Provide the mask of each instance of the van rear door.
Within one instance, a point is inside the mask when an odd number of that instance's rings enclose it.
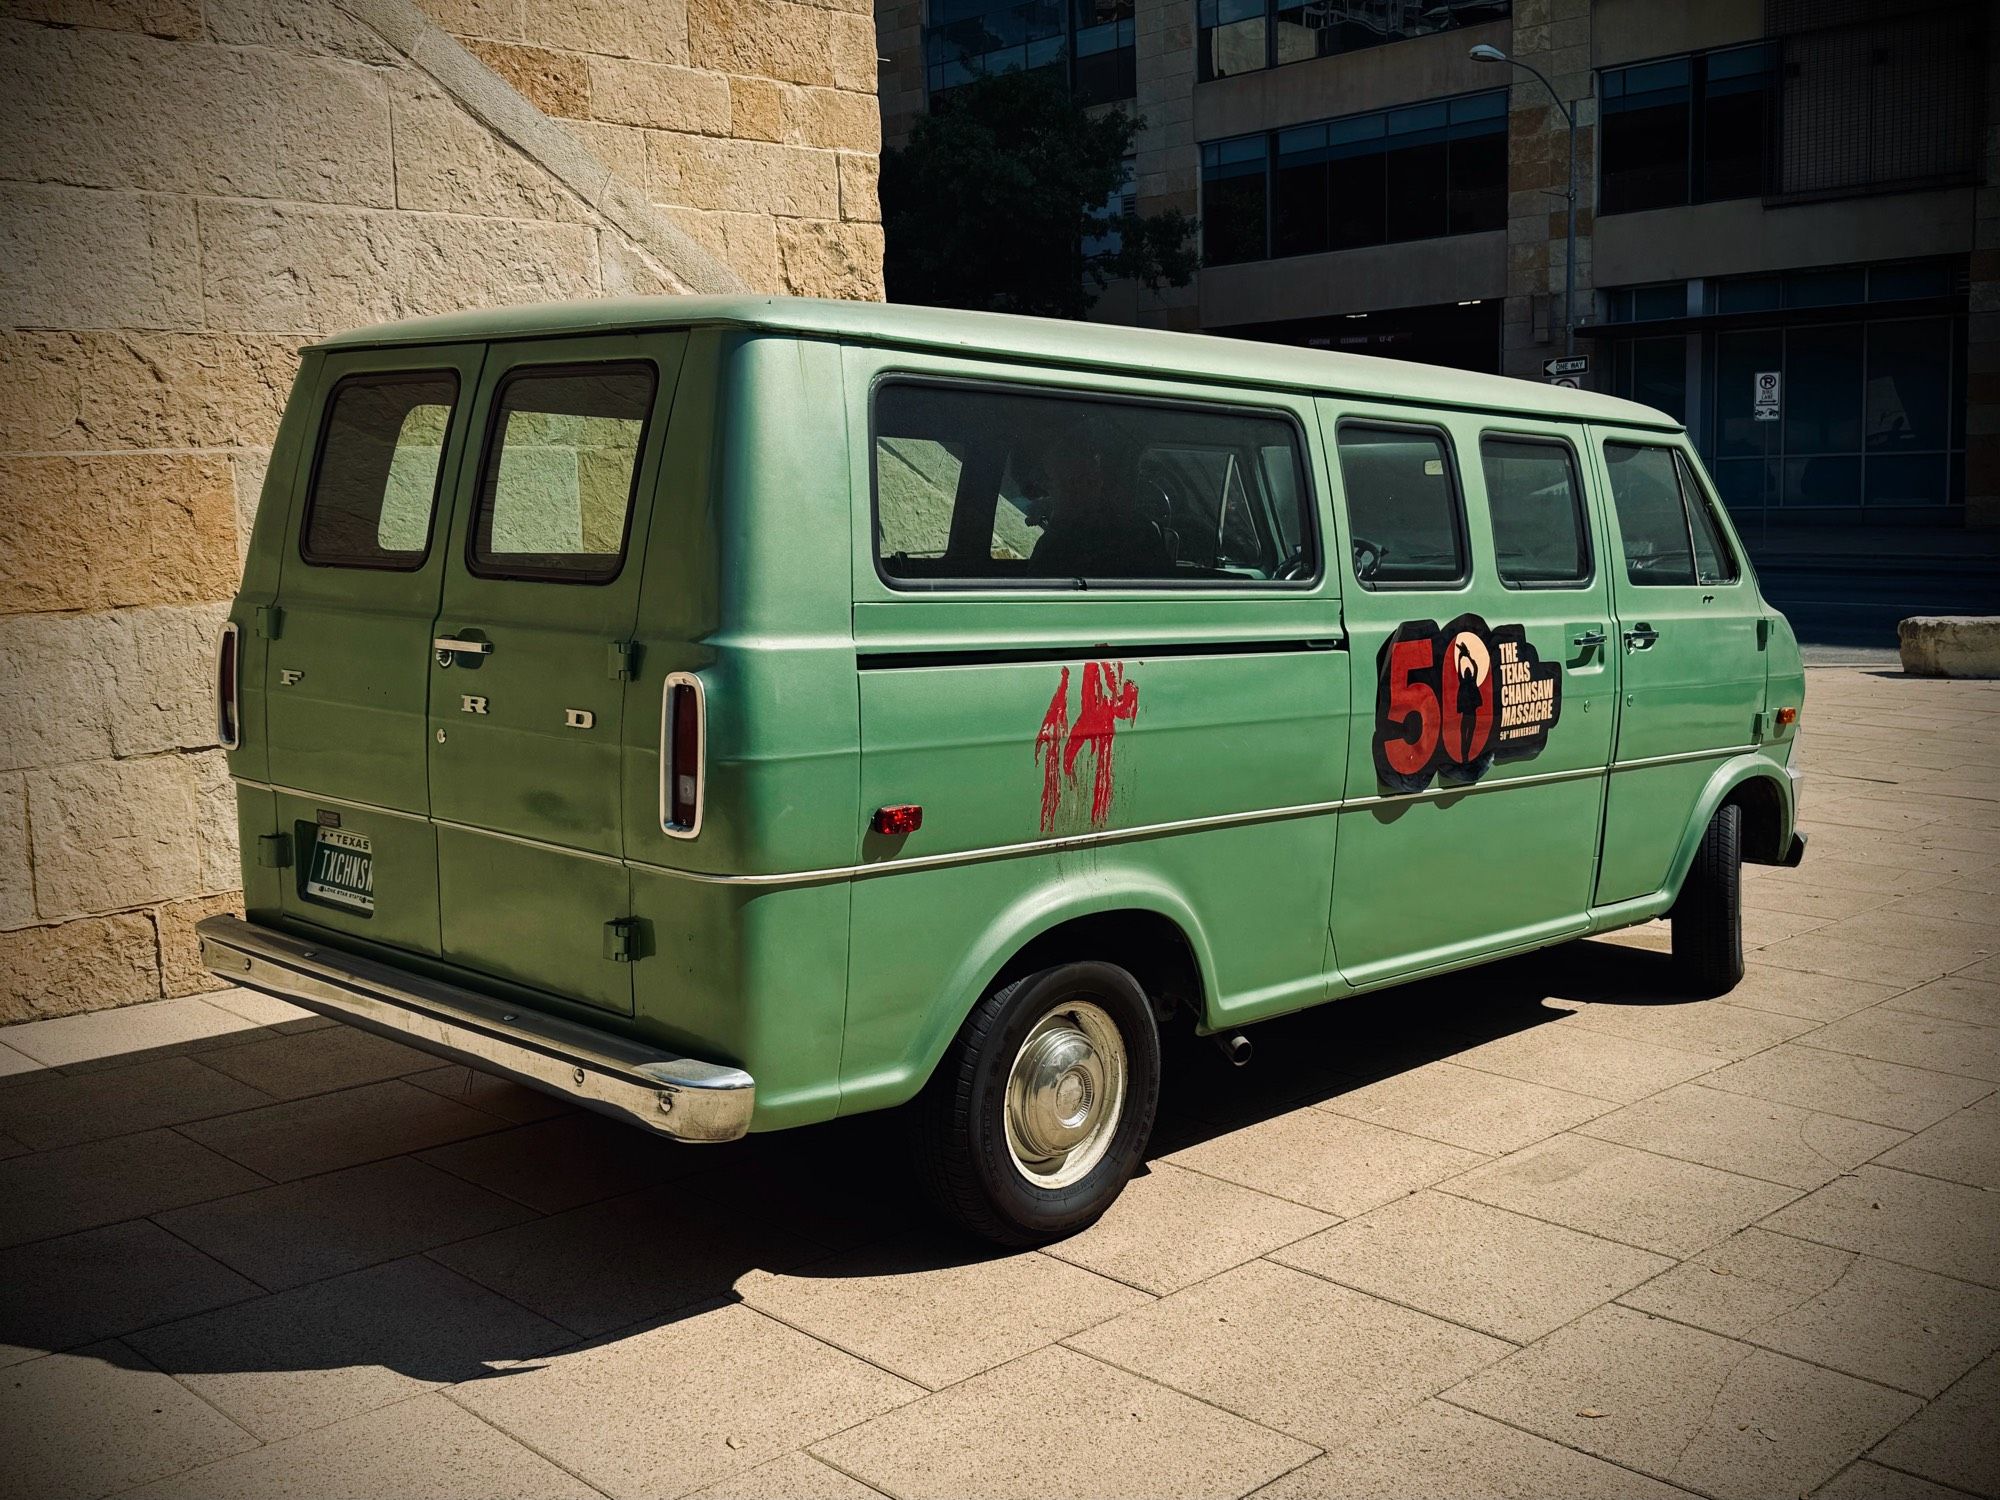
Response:
[[[446,563],[450,478],[458,472],[469,426],[464,413],[477,385],[484,349],[469,345],[427,350],[364,350],[325,356],[312,408],[319,413],[315,438],[300,461],[303,498],[293,509],[275,608],[265,622],[269,773],[277,800],[280,831],[290,837],[291,867],[282,883],[281,908],[288,916],[374,942],[435,954],[439,948],[435,849],[429,816],[426,708],[433,629]]]
[[[456,509],[437,630],[429,655],[430,797],[437,828],[442,947],[446,958],[496,978],[621,1015],[632,1011],[630,892],[623,856],[621,770],[625,691],[638,651],[632,640],[662,438],[686,335],[651,333],[492,345],[470,416],[484,450],[466,469],[463,497]]]

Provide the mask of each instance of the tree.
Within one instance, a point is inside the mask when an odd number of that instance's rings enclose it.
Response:
[[[905,148],[884,152],[881,181],[887,293],[892,301],[1075,318],[1083,317],[1110,280],[1132,278],[1153,289],[1186,285],[1198,263],[1194,217],[1175,209],[1149,215],[1105,210],[1124,182],[1124,162],[1144,121],[1118,108],[1092,113],[1072,101],[1059,73],[1041,69],[983,78],[953,90],[932,113],[919,119]]]

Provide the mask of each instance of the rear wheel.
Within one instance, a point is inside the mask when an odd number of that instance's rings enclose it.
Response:
[[[1060,965],[994,988],[974,1008],[912,1110],[916,1160],[927,1191],[945,1214],[965,1230],[1002,1245],[1019,1246],[1049,1242],[1081,1230],[1109,1208],[1140,1161],[1158,1108],[1160,1041],[1150,1002],[1132,975],[1113,964],[1085,962]]]
[[[1731,803],[1719,809],[1705,831],[1684,884],[1670,913],[1673,962],[1683,984],[1700,995],[1727,993],[1744,975],[1741,924],[1741,808]]]

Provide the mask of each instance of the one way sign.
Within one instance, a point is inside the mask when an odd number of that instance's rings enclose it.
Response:
[[[1579,356],[1556,357],[1544,360],[1543,369],[1546,377],[1554,377],[1568,375],[1579,375],[1587,372],[1589,368],[1589,357]]]

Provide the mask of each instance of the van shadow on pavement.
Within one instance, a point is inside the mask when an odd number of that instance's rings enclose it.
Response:
[[[892,1277],[973,1265],[1001,1252],[936,1230],[917,1196],[895,1117],[871,1116],[711,1148],[678,1146],[519,1091],[473,1136],[415,1150],[392,1144],[371,1157],[353,1120],[310,1104],[373,1089],[421,1113],[409,1076],[422,1076],[427,1098],[452,1092],[433,1058],[390,1059],[386,1078],[251,1112],[287,1111],[257,1149],[349,1164],[265,1186],[246,1174],[195,1202],[126,1182],[170,1133],[163,1129],[0,1160],[0,1183],[27,1182],[29,1200],[1,1198],[0,1366],[67,1348],[124,1368],[189,1377],[286,1376],[268,1398],[282,1405],[319,1382],[405,1378],[430,1384],[510,1376],[557,1352],[621,1340],[736,1299],[737,1282],[759,1270],[811,1277]],[[1172,1043],[1153,1159],[1563,1016],[1568,1001],[1671,1003],[1664,954],[1586,941],[1257,1025],[1255,1058],[1242,1069],[1192,1037]],[[67,1079],[0,1083],[0,1123],[13,1090],[61,1087],[176,1057],[228,1073],[231,1046],[306,1046],[315,1032],[260,1032],[94,1063]],[[190,1099],[169,1147],[185,1160],[189,1138],[227,1153],[233,1140]],[[103,1174],[101,1202],[86,1179],[53,1187],[32,1174],[38,1156],[72,1174]],[[55,1234],[34,1229],[50,1192],[68,1193]],[[494,1084],[466,1080],[465,1103],[492,1103]],[[241,1150],[238,1156],[277,1175],[269,1157]]]

